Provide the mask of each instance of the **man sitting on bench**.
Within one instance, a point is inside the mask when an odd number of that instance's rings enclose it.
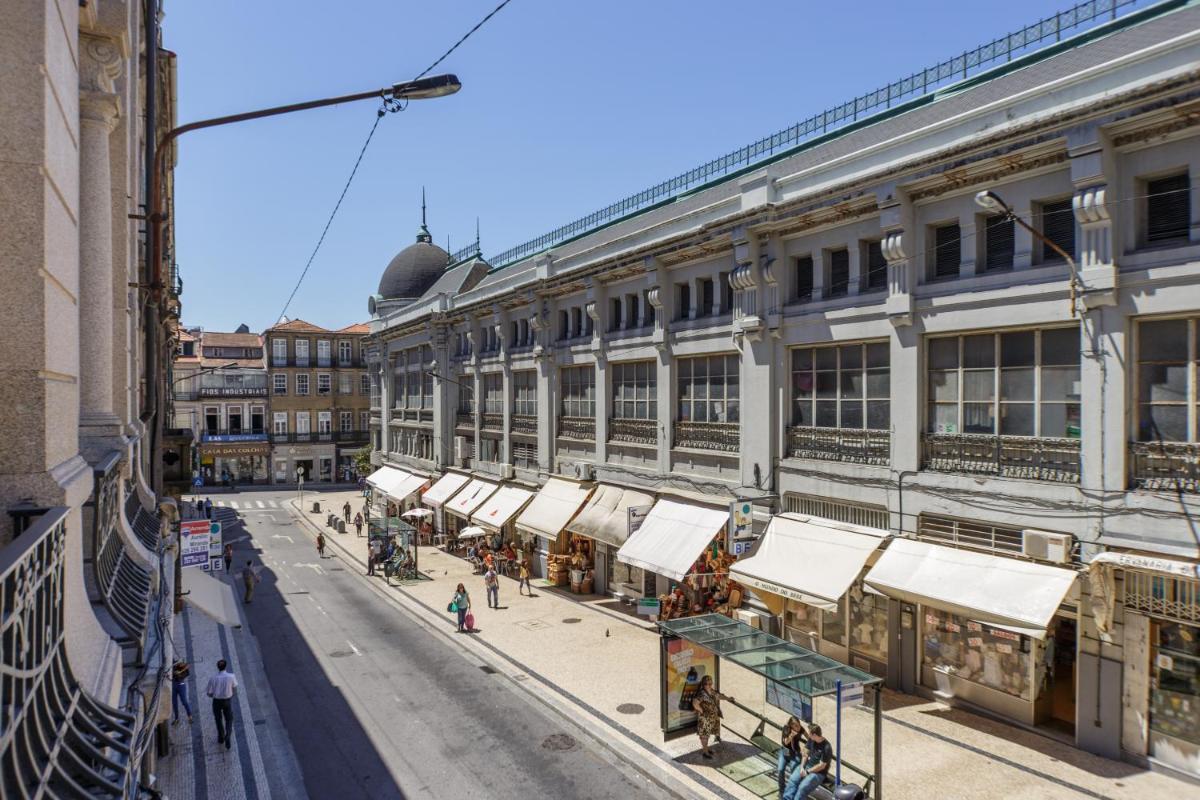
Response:
[[[794,770],[787,783],[781,800],[805,800],[819,786],[825,781],[832,759],[832,749],[830,743],[822,735],[820,726],[813,724],[809,730],[807,756],[801,768]]]

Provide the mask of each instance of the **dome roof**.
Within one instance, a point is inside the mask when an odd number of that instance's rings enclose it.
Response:
[[[428,231],[423,225],[415,243],[407,247],[395,256],[388,265],[379,283],[378,295],[384,299],[418,298],[422,296],[436,281],[448,265],[449,257],[446,251],[434,244]]]

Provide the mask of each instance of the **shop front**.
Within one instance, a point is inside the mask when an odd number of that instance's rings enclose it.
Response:
[[[587,501],[592,492],[591,487],[564,478],[550,477],[534,497],[532,501],[516,519],[515,526],[519,548],[529,557],[535,576],[544,578],[547,574],[547,557],[552,553],[558,555],[571,553],[570,541],[565,529]],[[590,546],[587,557],[592,563],[589,568],[595,569],[595,548]],[[598,586],[595,591],[603,591]]]
[[[773,614],[782,618],[782,633],[786,639],[880,677],[886,677],[888,657],[888,598],[864,589],[862,579],[867,566],[872,563],[889,534],[883,530],[799,514],[787,513],[773,517],[752,555],[739,559],[729,570],[732,579],[752,589]]]
[[[238,441],[236,442],[205,442],[200,445],[200,454],[201,474],[206,485],[239,485],[267,482],[270,457],[270,444],[265,441]]]
[[[488,532],[483,541],[494,550],[501,550],[505,544],[514,542],[516,537],[515,524],[516,515],[535,497],[533,491],[512,485],[504,485],[495,491],[471,514],[470,521]]]
[[[459,532],[470,525],[471,515],[494,493],[499,489],[499,485],[493,481],[474,478],[443,505],[446,516],[448,546],[456,539]]]
[[[405,470],[383,465],[366,478],[372,493],[372,499],[377,509],[373,516],[397,516],[417,504],[419,492],[428,487],[429,481],[425,476],[413,474]]]
[[[443,535],[447,533],[444,505],[449,500],[471,480],[469,474],[454,472],[447,472],[438,479],[421,497],[421,504],[428,507],[434,511],[433,527],[435,535]]]
[[[617,561],[643,570],[644,575],[653,575],[655,591],[662,601],[661,618],[667,619],[715,610],[731,611],[740,605],[741,590],[731,586],[728,577],[728,569],[735,559],[726,552],[726,537],[730,516],[728,506],[717,508],[663,497],[657,501],[643,522],[618,550]],[[647,576],[646,589],[651,587]]]
[[[597,486],[576,516],[565,525],[565,534],[558,535],[553,544],[547,543],[546,553],[542,554],[543,566],[547,553],[569,553],[573,543],[578,542],[591,548],[594,570],[594,592],[623,598],[636,599],[655,596],[657,591],[654,573],[646,573],[639,567],[618,561],[617,554],[630,535],[632,518],[635,529],[644,519],[655,503],[655,496],[640,491],[607,484]]]
[[[867,591],[875,591],[897,602],[899,623],[889,661],[900,675],[899,688],[912,692],[914,682],[938,698],[974,706],[1025,725],[1074,730],[1075,662],[1077,647],[1077,621],[1074,611],[1063,603],[1076,587],[1075,571],[1016,559],[957,549],[906,539],[893,539],[863,580]]]

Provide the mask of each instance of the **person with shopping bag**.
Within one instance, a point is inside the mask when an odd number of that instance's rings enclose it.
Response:
[[[448,607],[448,612],[457,614],[457,632],[467,632],[474,628],[474,617],[470,612],[470,600],[468,592],[463,584],[459,582],[451,602]]]

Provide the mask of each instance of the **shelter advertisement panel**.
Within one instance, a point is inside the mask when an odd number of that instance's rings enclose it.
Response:
[[[194,520],[180,522],[180,557],[182,567],[190,567],[197,566],[205,568],[209,565],[210,544],[212,533],[214,529],[219,532],[220,524],[206,520]]]
[[[681,638],[663,637],[661,656],[662,687],[661,694],[663,701],[661,724],[665,735],[669,736],[694,730],[697,724],[697,715],[692,706],[692,702],[700,687],[702,679],[707,675],[712,675],[715,683],[718,679],[718,663],[715,653]]]
[[[811,698],[796,690],[769,679],[765,683],[765,702],[785,711],[806,723],[813,722]]]

